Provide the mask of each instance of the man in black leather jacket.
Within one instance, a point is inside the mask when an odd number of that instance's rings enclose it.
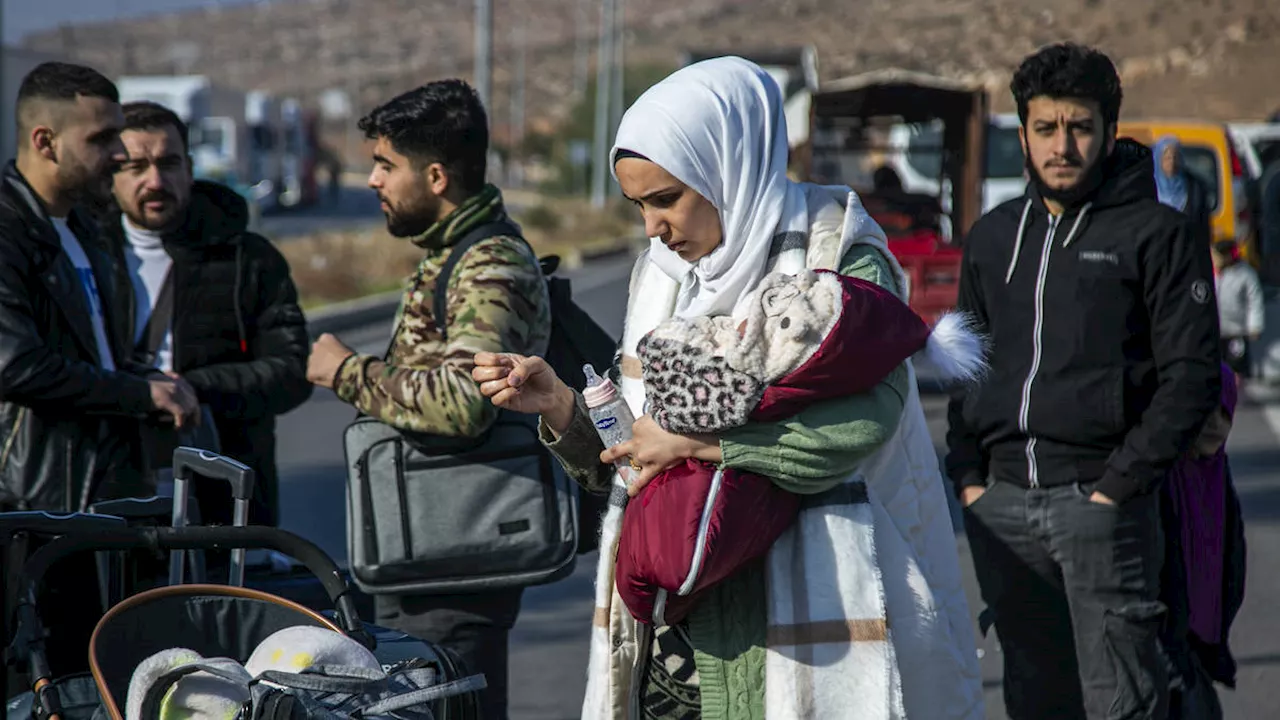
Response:
[[[193,420],[197,405],[191,386],[130,362],[116,341],[105,302],[111,295],[110,259],[102,252],[91,222],[75,208],[99,202],[108,195],[112,163],[121,150],[119,135],[122,119],[116,87],[89,67],[47,62],[27,74],[18,91],[16,126],[19,130],[17,160],[4,168],[0,184],[0,511],[27,510],[76,511],[97,500],[154,494],[139,471],[138,430],[140,421],[166,415],[179,427]],[[91,555],[87,563],[63,562],[47,578],[37,606],[51,634],[45,645],[55,675],[84,668],[84,646],[98,614],[92,611],[97,588]]]
[[[18,158],[4,169],[0,194],[0,510],[38,509],[64,511],[80,510],[98,498],[151,494],[140,482],[136,464],[136,421],[151,415],[168,414],[179,423],[188,422],[197,407],[189,386],[140,368],[119,352],[105,308],[112,282],[108,258],[102,254],[90,222],[72,209],[106,194],[122,119],[114,86],[93,69],[50,62],[31,71],[20,88],[17,106]]]
[[[140,351],[138,358],[185,379],[213,413],[222,452],[254,468],[257,478],[249,519],[252,525],[278,524],[278,485],[275,458],[275,417],[305,403],[313,390],[305,375],[309,344],[305,321],[286,260],[266,238],[247,230],[247,202],[230,188],[212,182],[193,181],[185,124],[170,110],[153,102],[124,104],[124,124],[121,137],[127,155],[114,175],[113,192],[119,211],[103,222],[103,231],[116,262],[114,305],[119,334]],[[204,524],[231,524],[231,499],[224,485],[197,482],[194,489]],[[172,285],[170,321],[154,335],[149,333],[153,311],[165,281]],[[154,351],[146,343],[156,337]]]

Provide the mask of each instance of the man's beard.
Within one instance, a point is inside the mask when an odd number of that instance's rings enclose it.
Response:
[[[105,211],[111,204],[113,199],[111,189],[111,174],[94,175],[82,166],[69,167],[64,165],[59,167],[62,186],[67,197],[75,204],[96,213]]]
[[[438,205],[423,202],[405,210],[398,209],[388,203],[389,210],[385,213],[388,231],[392,236],[402,238],[420,236],[433,226],[438,220]]]
[[[137,203],[135,212],[127,213],[131,222],[138,228],[155,232],[163,232],[175,229],[181,222],[185,215],[186,206],[179,204],[175,196],[162,191],[149,194],[139,199]],[[145,204],[154,200],[160,200],[167,201],[171,209],[168,215],[162,219],[156,220],[156,215],[148,215],[144,210]]]
[[[1032,183],[1042,199],[1060,204],[1065,208],[1074,207],[1087,197],[1103,183],[1105,172],[1105,157],[1099,157],[1087,168],[1074,185],[1066,188],[1052,188],[1043,179],[1038,168],[1034,165],[1024,144],[1024,164]]]

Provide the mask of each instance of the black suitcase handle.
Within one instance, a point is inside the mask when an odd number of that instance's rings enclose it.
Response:
[[[189,480],[196,474],[206,477],[225,481],[231,485],[233,499],[246,500],[251,499],[255,482],[255,473],[251,468],[231,458],[206,450],[184,446],[175,449],[172,468],[175,480]]]
[[[255,483],[255,473],[251,468],[229,457],[204,449],[182,446],[174,451],[172,470],[174,478],[174,502],[171,523],[173,527],[187,527],[190,485],[195,473],[207,478],[226,481],[230,486],[233,499],[233,525],[241,527],[248,525],[248,510]],[[243,548],[236,548],[231,555],[228,581],[233,585],[244,585],[245,552]],[[172,552],[170,560],[170,585],[183,583],[184,565],[184,553]]]

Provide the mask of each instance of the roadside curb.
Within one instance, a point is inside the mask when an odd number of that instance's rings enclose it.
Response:
[[[307,312],[308,335],[313,339],[324,333],[341,333],[392,317],[397,309],[403,293],[400,289],[322,306]],[[575,252],[568,258],[562,256],[562,267],[566,269],[578,269],[584,262],[608,259],[634,252],[642,244],[632,238],[608,249]]]
[[[341,333],[394,316],[402,295],[402,291],[396,290],[323,306],[308,313],[307,322],[309,334],[313,339],[324,333]]]

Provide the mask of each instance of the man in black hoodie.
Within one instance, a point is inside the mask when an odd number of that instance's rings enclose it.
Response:
[[[116,261],[115,318],[120,336],[132,342],[137,356],[188,382],[212,412],[222,452],[254,468],[257,479],[248,519],[252,525],[276,525],[278,484],[275,461],[275,417],[301,405],[310,395],[312,386],[305,377],[309,338],[287,262],[268,240],[247,230],[247,201],[226,186],[193,180],[185,124],[171,110],[150,102],[125,103],[122,139],[127,155],[114,176],[113,193],[121,212],[103,225]],[[232,522],[231,499],[224,485],[197,483],[194,489],[204,524]]]
[[[1169,684],[1156,639],[1166,610],[1157,598],[1164,551],[1157,489],[1167,470],[1189,447],[1219,401],[1220,371],[1213,277],[1208,248],[1198,242],[1186,216],[1158,202],[1150,149],[1115,136],[1122,94],[1117,71],[1105,54],[1068,44],[1048,47],[1026,59],[1011,81],[1031,183],[1025,196],[997,207],[976,224],[966,240],[958,307],[974,315],[991,340],[991,368],[984,384],[951,400],[946,466],[961,499],[979,583],[1004,651],[1004,698],[1010,718],[1165,718]]]

